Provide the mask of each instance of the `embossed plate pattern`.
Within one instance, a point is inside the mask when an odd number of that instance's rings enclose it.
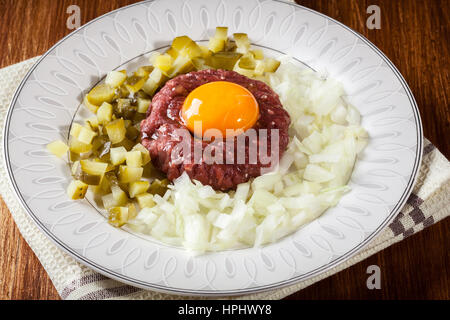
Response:
[[[138,3],[109,13],[88,23],[63,39],[52,48],[35,64],[17,89],[6,119],[4,135],[5,158],[12,185],[20,201],[30,216],[48,237],[79,261],[112,278],[143,288],[181,294],[216,295],[244,294],[281,287],[316,275],[342,262],[358,251],[383,229],[401,208],[410,192],[420,164],[422,145],[422,128],[416,104],[407,84],[392,63],[370,42],[344,25],[321,14],[300,6],[282,1],[190,0],[155,1]],[[185,34],[196,40],[206,40],[218,25],[228,25],[232,31],[247,32],[255,44],[288,54],[341,81],[348,93],[348,98],[361,112],[363,125],[372,137],[367,148],[358,161],[350,182],[353,191],[343,197],[338,206],[329,210],[318,219],[278,242],[258,249],[252,248],[212,253],[192,258],[181,249],[150,241],[113,227],[86,201],[72,202],[66,197],[65,190],[70,178],[67,165],[47,154],[44,146],[53,140],[65,138],[84,93],[113,69],[124,67],[132,69],[151,51],[168,45],[174,36]]]

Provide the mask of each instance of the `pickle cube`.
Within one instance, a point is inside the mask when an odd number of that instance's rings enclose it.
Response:
[[[127,150],[122,146],[114,148],[112,148],[110,150],[110,160],[113,165],[119,165],[126,161],[126,158]]]
[[[179,55],[174,61],[172,65],[172,68],[170,72],[170,78],[172,78],[176,76],[177,75],[187,73],[195,69],[195,67],[189,57]]]
[[[78,123],[74,122],[73,122],[71,127],[70,130],[70,135],[76,138],[78,137],[83,127],[83,126]]]
[[[101,179],[101,175],[92,174],[84,172],[81,167],[80,161],[76,161],[72,167],[72,176],[77,180],[79,180],[86,184],[91,185],[97,185],[100,183]]]
[[[128,220],[128,207],[113,207],[109,209],[109,213],[108,222],[112,225],[116,227],[120,227],[124,225]]]
[[[208,44],[208,48],[211,52],[216,53],[224,50],[225,48],[226,43],[226,39],[220,39],[215,37],[211,37]]]
[[[68,196],[73,200],[83,199],[84,198],[88,188],[88,185],[78,180],[73,180],[69,185],[67,191]]]
[[[151,194],[157,194],[161,196],[164,196],[168,188],[168,186],[170,183],[171,182],[167,179],[159,180],[160,179],[155,179],[151,184],[148,191]]]
[[[89,174],[94,175],[103,176],[107,170],[108,166],[108,164],[107,163],[90,160],[85,159],[87,160],[81,160],[80,162],[81,170],[86,173]]]
[[[214,37],[220,39],[227,40],[228,36],[228,27],[216,27],[215,33]]]
[[[116,88],[122,85],[125,81],[127,77],[126,73],[124,74],[123,72],[117,71],[112,71],[108,73],[105,80],[105,83],[113,88]]]
[[[118,143],[125,139],[126,131],[125,124],[123,119],[118,119],[111,122],[106,125],[106,129],[108,136],[110,140],[113,144]]]
[[[255,49],[251,51],[251,52],[256,60],[262,60],[264,59],[264,55],[262,50],[260,49]]]
[[[234,33],[234,36],[233,34],[237,47],[237,52],[245,54],[245,53],[249,52],[250,46],[250,41],[248,38],[247,34],[243,33]]]
[[[126,194],[119,186],[115,185],[114,184],[111,188],[112,194],[116,204],[117,205],[119,206],[126,205],[128,201],[128,198]]]
[[[97,106],[101,105],[105,101],[109,103],[110,101],[111,103],[114,98],[115,94],[115,89],[110,86],[106,84],[100,84],[92,89],[88,94],[87,96],[87,100],[92,104]]]
[[[208,65],[216,69],[218,69],[233,70],[234,66],[235,66],[237,61],[241,58],[242,54],[241,53],[233,52],[219,52],[217,53],[213,53],[206,61],[207,65]]]
[[[146,192],[148,189],[150,185],[151,184],[147,181],[136,181],[129,184],[129,194],[131,198],[133,198],[138,195]]]
[[[104,101],[97,111],[97,118],[99,123],[102,124],[106,124],[112,121],[113,108],[112,105]]]
[[[267,58],[264,60],[265,64],[265,72],[272,72],[272,73],[276,71],[280,65],[280,61],[277,60],[272,58]]]
[[[48,144],[46,147],[48,151],[49,151],[56,156],[60,158],[66,154],[69,149],[69,147],[63,142],[59,140],[58,140]]]
[[[130,151],[126,153],[126,162],[127,166],[134,167],[142,167],[143,163],[142,160],[142,156],[140,151]]]
[[[119,175],[118,173],[119,182],[124,183],[130,183],[132,182],[141,180],[143,172],[143,168],[139,168],[127,166],[122,164],[119,168]]]
[[[136,195],[136,198],[141,209],[142,208],[146,208],[146,207],[150,208],[156,205],[155,201],[153,199],[153,195],[145,192],[138,195]]]
[[[169,52],[168,52],[173,58],[177,58],[178,55],[181,55],[187,57],[191,59],[202,56],[203,52],[201,48],[190,38],[186,36],[175,37],[171,45],[171,49],[174,49]]]
[[[97,133],[85,127],[81,127],[81,128],[77,136],[76,137],[79,141],[86,144],[90,144],[95,136],[97,135]]]
[[[90,144],[86,144],[82,142],[81,142],[76,138],[72,136],[70,139],[69,143],[69,147],[70,151],[79,155],[80,154],[86,153],[92,150],[92,145]]]
[[[99,107],[99,106],[92,103],[88,100],[87,95],[86,95],[83,100],[83,103],[86,108],[90,111],[95,114],[97,111]]]
[[[99,125],[98,118],[94,116],[95,117],[91,117],[85,120],[85,122],[92,130],[97,131],[99,129]]]
[[[143,165],[145,165],[151,161],[150,155],[149,152],[142,144],[138,143],[131,149],[134,151],[139,151],[141,152],[142,160]]]
[[[125,82],[125,86],[130,92],[135,93],[141,89],[145,83],[146,81],[146,77],[136,76],[138,75],[134,75],[132,76],[127,78]]]
[[[168,54],[164,54],[156,57],[154,66],[162,71],[163,73],[164,74],[168,76],[172,68],[172,66],[173,58]]]
[[[137,98],[137,112],[145,114],[147,111],[150,105],[151,101],[150,99],[141,98]]]
[[[242,56],[239,61],[239,66],[240,68],[253,70],[256,66],[256,64],[255,60],[251,54],[246,54]]]
[[[149,74],[153,71],[154,67],[152,66],[140,66],[135,73],[136,77],[137,76],[145,78],[148,78]]]
[[[142,88],[142,89],[145,93],[151,96],[152,96],[159,87],[167,78],[160,69],[156,68],[151,72],[148,79]]]

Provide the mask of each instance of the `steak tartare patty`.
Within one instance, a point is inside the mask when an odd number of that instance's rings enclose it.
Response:
[[[261,169],[273,167],[283,154],[289,141],[288,130],[290,122],[290,116],[282,106],[278,96],[268,85],[261,81],[251,79],[232,71],[208,69],[178,76],[168,81],[154,97],[147,113],[147,118],[141,122],[142,144],[149,150],[152,161],[155,166],[167,174],[168,180],[174,180],[185,171],[191,179],[199,180],[202,184],[211,186],[217,190],[226,190],[233,189],[239,184],[261,175]],[[199,86],[214,81],[227,81],[235,83],[244,87],[252,93],[259,105],[259,117],[253,128],[259,138],[260,129],[267,129],[267,136],[264,140],[267,146],[268,158],[272,152],[278,152],[277,157],[271,157],[272,162],[262,161],[258,155],[256,162],[252,161],[248,151],[252,150],[252,144],[259,149],[259,139],[253,139],[247,138],[244,149],[237,150],[238,146],[237,141],[238,137],[234,137],[233,151],[225,142],[202,141],[192,136],[184,124],[180,114],[185,99],[189,93]],[[194,144],[200,145],[202,152],[209,147],[213,156],[219,151],[223,161],[216,163],[209,162],[203,157],[194,163]],[[179,149],[180,142],[188,136],[191,152],[184,154]],[[278,147],[272,150],[271,137],[274,129],[278,130],[279,140]],[[238,154],[244,152],[245,162],[240,164],[236,159]],[[235,163],[226,162],[231,151]],[[177,157],[171,154],[176,151]],[[178,134],[182,131],[186,134]]]

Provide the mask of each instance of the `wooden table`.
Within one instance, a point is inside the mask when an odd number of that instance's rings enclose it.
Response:
[[[342,22],[365,36],[381,49],[394,63],[407,80],[418,102],[423,122],[425,136],[429,139],[448,157],[450,149],[449,128],[448,86],[449,82],[449,1],[395,0],[299,0],[298,3],[321,12]],[[288,298],[295,299],[449,299],[450,277],[449,242],[450,218],[439,223],[373,256],[362,262],[301,291]],[[130,0],[83,0],[0,0],[0,10],[2,17],[0,24],[0,68],[42,54],[61,38],[70,32],[66,27],[67,7],[73,3],[81,7],[81,24],[103,14],[136,1]],[[5,204],[1,200],[0,239],[0,299],[60,299],[41,264],[20,234]],[[380,265],[382,290],[367,290],[366,285],[366,267],[373,264]],[[366,26],[366,8],[373,3],[381,8],[381,30],[369,30]]]

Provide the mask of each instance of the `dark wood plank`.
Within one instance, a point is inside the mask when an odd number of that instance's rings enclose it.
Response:
[[[425,135],[448,157],[450,153],[449,128],[450,111],[448,106],[449,86],[449,16],[450,2],[446,0],[423,1],[413,0],[298,0],[300,4],[321,12],[342,22],[364,35],[382,50],[393,62],[404,76],[415,96],[421,113]],[[289,299],[419,299],[449,299],[450,279],[448,241],[449,219],[442,222],[387,249],[352,267],[324,280],[289,297]],[[138,1],[128,0],[95,1],[91,0],[0,0],[0,10],[2,17],[0,24],[0,46],[3,50],[0,56],[0,68],[42,54],[71,30],[66,29],[67,7],[73,4],[80,6],[82,24],[112,10]],[[5,204],[1,200],[0,244],[0,299],[60,299],[56,291],[40,263],[20,234]],[[366,267],[372,264],[380,265],[382,274],[382,290],[372,290],[366,288]],[[367,30],[366,25],[366,8],[374,3],[381,8],[382,25],[380,30]]]

